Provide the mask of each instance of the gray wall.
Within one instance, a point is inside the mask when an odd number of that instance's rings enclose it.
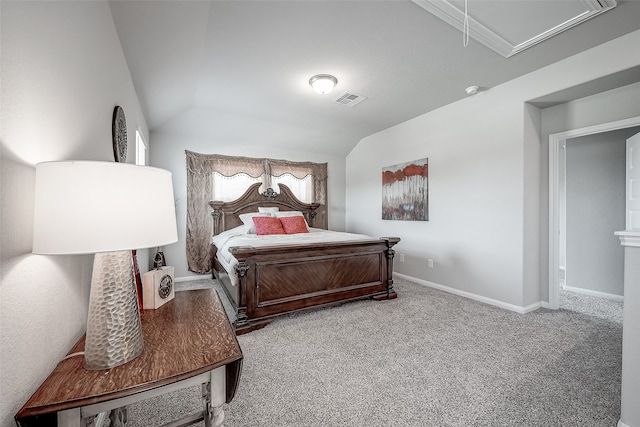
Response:
[[[347,184],[346,219],[347,230],[377,236],[398,235],[402,240],[395,248],[397,253],[405,255],[405,262],[395,261],[396,271],[432,285],[439,285],[447,290],[520,311],[534,309],[547,299],[548,277],[548,135],[543,132],[544,112],[527,104],[527,101],[599,78],[633,66],[640,58],[626,53],[636,51],[640,31],[609,44],[598,47],[408,121],[363,139],[347,156],[346,171]],[[380,214],[381,196],[381,168],[425,157],[429,159],[429,222],[383,221]],[[595,105],[599,113],[595,119],[606,121],[608,115],[620,118],[640,115],[640,105],[632,95],[623,100],[624,104],[613,108],[600,97]],[[562,130],[571,129],[572,115],[556,123]],[[635,110],[639,113],[620,117],[622,110]],[[634,87],[621,88],[621,97]],[[434,268],[428,268],[427,258],[434,260]]]
[[[135,155],[135,129],[139,126],[146,137],[147,128],[107,2],[0,2],[1,77],[0,116],[0,239],[1,243],[0,278],[0,427],[15,426],[13,416],[84,332],[85,328],[93,259],[92,255],[48,256],[32,254],[35,164],[44,161],[77,160],[113,161],[111,122],[114,105],[124,108],[128,129],[128,160],[133,163]]]
[[[597,134],[567,140],[566,151],[566,286],[616,295],[623,295],[623,249],[613,232],[625,229],[625,140],[639,130],[635,128]]]

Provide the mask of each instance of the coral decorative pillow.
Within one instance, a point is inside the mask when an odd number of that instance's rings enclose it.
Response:
[[[309,232],[307,224],[303,216],[287,216],[289,217],[274,218],[279,219],[286,234],[308,233]]]
[[[256,234],[255,223],[253,222],[253,218],[258,216],[263,217],[273,217],[272,213],[259,213],[256,212],[252,213],[247,213],[239,215],[239,217],[243,223],[245,227],[245,234]]]
[[[252,218],[255,225],[257,235],[265,235],[282,234],[286,234],[280,221],[280,219],[273,217],[264,217],[256,216]]]

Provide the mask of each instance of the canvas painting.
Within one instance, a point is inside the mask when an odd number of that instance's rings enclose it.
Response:
[[[382,220],[428,221],[428,158],[382,168]]]

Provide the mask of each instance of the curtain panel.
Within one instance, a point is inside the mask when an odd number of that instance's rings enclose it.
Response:
[[[317,209],[316,227],[328,229],[327,190],[327,163],[297,162],[263,158],[256,158],[197,153],[185,150],[187,175],[186,253],[189,270],[198,273],[206,273],[211,270],[210,245],[213,229],[211,214],[208,202],[213,198],[212,174],[216,173],[230,177],[239,173],[244,173],[255,178],[264,175],[266,188],[272,187],[271,177],[278,177],[285,174],[290,174],[299,179],[303,179],[311,174],[313,181],[313,202],[322,205]]]

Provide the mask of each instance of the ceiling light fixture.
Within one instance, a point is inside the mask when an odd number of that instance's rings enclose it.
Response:
[[[320,74],[314,76],[310,78],[309,83],[312,88],[316,92],[320,94],[325,94],[331,92],[337,83],[336,77],[326,74]]]
[[[470,86],[465,89],[465,90],[468,95],[472,95],[476,94],[479,89],[479,87],[475,85],[474,86]]]

